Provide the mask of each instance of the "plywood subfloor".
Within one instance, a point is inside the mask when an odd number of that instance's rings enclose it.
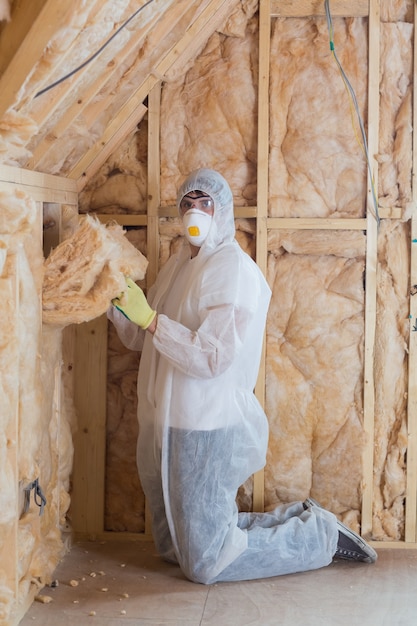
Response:
[[[185,579],[178,568],[160,560],[150,542],[118,542],[77,542],[56,570],[57,587],[43,589],[40,593],[53,598],[49,604],[34,603],[21,622],[21,626],[163,626],[293,626],[301,624],[308,626],[410,626],[417,623],[417,551],[404,549],[380,549],[378,562],[374,565],[361,564],[339,561],[317,571],[246,582],[217,584],[210,586],[195,584]],[[78,581],[78,586],[71,586],[70,581]]]

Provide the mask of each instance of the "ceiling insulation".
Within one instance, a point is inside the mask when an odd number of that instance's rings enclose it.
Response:
[[[257,2],[232,0],[207,0],[190,2],[186,0],[119,0],[111,2],[72,0],[39,0],[24,8],[17,2],[12,4],[9,21],[7,4],[0,5],[0,52],[0,162],[82,180],[82,187],[88,181],[84,175],[88,168],[88,178],[99,169],[109,152],[115,150],[134,129],[147,112],[146,99],[155,82],[169,80],[186,70],[188,61],[197,55],[217,29],[227,32],[242,29],[246,21],[238,17],[246,11],[254,13]],[[94,168],[88,167],[94,160]]]

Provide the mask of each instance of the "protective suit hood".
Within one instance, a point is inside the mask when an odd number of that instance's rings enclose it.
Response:
[[[201,247],[201,250],[211,250],[215,248],[220,244],[233,241],[235,234],[235,228],[233,208],[233,194],[226,180],[217,171],[205,168],[200,168],[190,173],[179,189],[177,197],[177,206],[178,210],[182,198],[188,193],[195,190],[199,190],[204,192],[212,197],[214,204],[214,209],[213,218],[210,230],[204,242]]]

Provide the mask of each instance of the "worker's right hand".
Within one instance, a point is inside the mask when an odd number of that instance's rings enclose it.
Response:
[[[147,329],[154,319],[156,315],[156,311],[149,306],[143,291],[131,278],[126,278],[126,290],[121,293],[119,297],[112,299],[112,304],[130,320],[142,328]]]

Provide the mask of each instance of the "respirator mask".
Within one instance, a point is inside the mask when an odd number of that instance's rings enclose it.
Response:
[[[181,201],[180,206],[180,212],[184,226],[184,234],[189,243],[197,247],[201,246],[205,240],[210,229],[214,204],[212,198],[202,192],[197,191],[191,192],[193,196],[187,194]]]
[[[183,220],[185,235],[190,244],[200,247],[206,238],[210,228],[212,220],[212,216],[198,209],[189,209],[183,216]]]

